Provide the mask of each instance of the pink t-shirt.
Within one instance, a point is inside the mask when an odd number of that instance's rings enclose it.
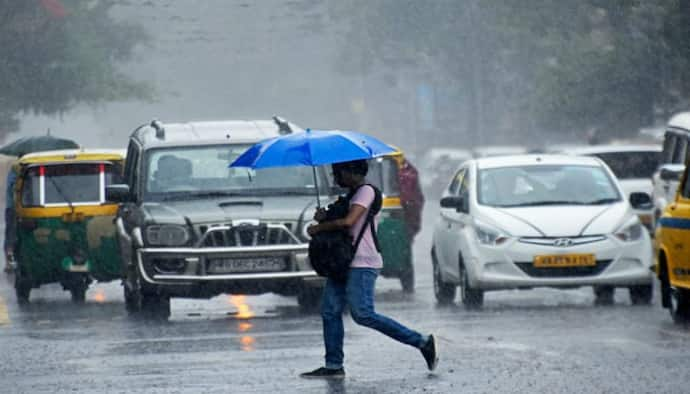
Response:
[[[369,223],[366,228],[354,258],[351,267],[366,268],[381,269],[383,265],[383,261],[381,256],[376,249],[376,248]],[[349,230],[354,244],[366,220],[367,215],[372,204],[375,198],[375,192],[371,186],[366,185],[359,188],[350,201],[350,205],[357,204],[367,209],[353,226]],[[375,228],[378,226],[378,213],[374,218]]]

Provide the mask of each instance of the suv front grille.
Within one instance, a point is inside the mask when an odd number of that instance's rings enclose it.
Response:
[[[561,277],[579,277],[594,276],[599,274],[605,270],[613,260],[597,260],[595,266],[571,267],[554,267],[540,268],[534,267],[533,262],[516,262],[516,264],[523,272],[532,277],[548,278]]]
[[[203,225],[198,227],[201,238],[199,242],[199,247],[228,247],[259,246],[289,244],[296,244],[300,242],[293,234],[290,230],[291,226],[284,224],[267,224],[263,223],[258,225],[248,224],[243,224],[234,226],[222,224],[205,226]]]

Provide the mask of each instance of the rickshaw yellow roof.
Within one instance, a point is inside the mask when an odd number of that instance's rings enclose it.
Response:
[[[113,149],[109,150],[105,149],[73,149],[69,150],[60,150],[39,152],[25,155],[16,162],[21,165],[55,162],[73,162],[77,161],[112,160],[117,161],[124,160],[126,151]]]

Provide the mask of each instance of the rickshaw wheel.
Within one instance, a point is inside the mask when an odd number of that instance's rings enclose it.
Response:
[[[408,293],[413,293],[415,289],[415,276],[414,269],[413,265],[411,265],[400,274],[400,280],[403,292]]]
[[[21,267],[18,266],[15,273],[15,291],[18,304],[28,304],[32,287],[30,280],[23,278]]]
[[[75,286],[69,289],[71,296],[72,302],[81,304],[85,302],[87,287],[88,286],[82,285],[75,285]]]

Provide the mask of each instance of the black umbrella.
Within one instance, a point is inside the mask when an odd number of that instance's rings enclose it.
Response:
[[[22,137],[0,148],[0,154],[12,156],[22,156],[29,153],[53,150],[70,149],[80,148],[78,144],[72,140],[48,135],[38,136]]]

